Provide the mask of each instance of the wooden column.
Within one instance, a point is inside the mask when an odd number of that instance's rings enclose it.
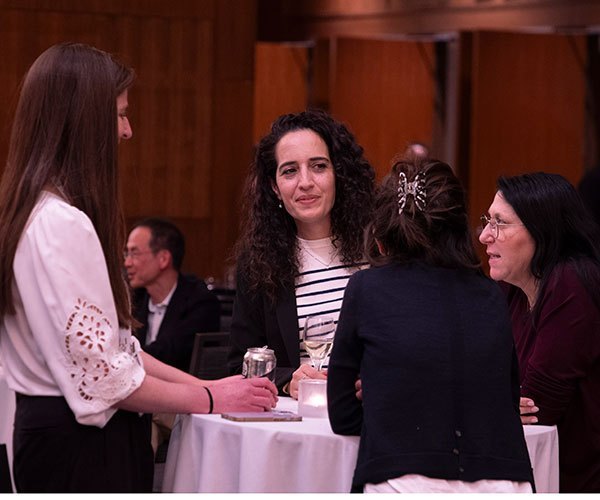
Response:
[[[420,142],[431,146],[433,135],[433,124],[435,81],[435,60],[433,43],[427,42],[372,40],[344,38],[336,40],[334,79],[330,81],[331,111],[334,116],[348,124],[365,150],[380,178],[389,171],[390,161],[395,154],[402,153],[410,142]]]
[[[478,32],[473,35],[469,171],[469,182],[472,221],[476,223],[480,214],[486,211],[493,198],[496,180],[499,175],[511,175],[542,170],[561,174],[575,184],[583,171],[584,131],[585,68],[581,65],[586,59],[585,39],[579,36]]]

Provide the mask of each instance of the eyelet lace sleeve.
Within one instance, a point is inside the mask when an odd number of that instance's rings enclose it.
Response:
[[[126,396],[130,390],[133,381],[136,377],[136,368],[131,362],[131,354],[136,351],[133,343],[128,343],[126,335],[121,335],[117,349],[109,343],[109,336],[113,330],[111,323],[100,308],[79,298],[67,322],[64,340],[65,358],[69,364],[68,370],[77,387],[77,392],[82,399],[88,401],[99,400],[105,404],[110,405]]]

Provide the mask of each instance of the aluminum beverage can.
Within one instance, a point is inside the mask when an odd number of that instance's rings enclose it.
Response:
[[[242,375],[246,378],[266,377],[273,382],[275,381],[276,358],[273,350],[266,347],[254,347],[248,349],[243,359]]]

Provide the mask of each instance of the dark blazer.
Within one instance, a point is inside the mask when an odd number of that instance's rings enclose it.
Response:
[[[286,383],[290,381],[293,373],[300,364],[298,319],[295,292],[293,288],[282,293],[274,305],[270,304],[268,300],[261,294],[250,294],[242,274],[238,273],[236,294],[233,311],[228,361],[229,369],[231,374],[241,373],[243,357],[249,347],[261,347],[267,345],[274,350],[277,359],[276,378],[275,383],[280,391]]]
[[[483,479],[498,479],[534,482],[519,413],[519,389],[518,368],[508,312],[501,291],[493,281],[474,271],[440,268],[416,264],[391,264],[354,273],[347,285],[328,370],[328,412],[333,431],[340,434],[361,435],[352,491],[362,491],[364,483],[376,483],[413,473],[435,478],[475,481]],[[355,382],[360,373],[364,401],[359,401],[355,395]]]
[[[161,361],[187,372],[189,368],[193,348],[195,333],[200,332],[209,332],[218,331],[220,327],[220,305],[216,296],[208,290],[204,282],[193,276],[180,274],[177,286],[169,303],[155,341],[145,346],[148,323],[148,309],[149,295],[145,289],[137,289],[134,294],[134,317],[143,324],[135,333],[144,350]]]

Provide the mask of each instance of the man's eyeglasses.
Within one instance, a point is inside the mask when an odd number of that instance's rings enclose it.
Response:
[[[480,218],[482,225],[482,233],[488,224],[490,227],[491,233],[494,238],[497,239],[499,235],[500,227],[507,226],[523,226],[523,223],[507,223],[499,222],[495,219],[489,217],[483,214]]]
[[[150,250],[144,251],[137,250],[133,250],[129,251],[130,250],[124,250],[123,253],[123,259],[125,260],[129,257],[133,259],[137,259],[142,255],[151,253],[155,253]]]

